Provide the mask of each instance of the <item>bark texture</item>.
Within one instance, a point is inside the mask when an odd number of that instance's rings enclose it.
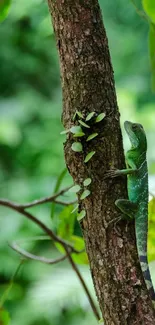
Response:
[[[113,72],[109,52],[106,34],[103,24],[100,9],[97,0],[49,0],[49,6],[53,22],[59,55],[63,96],[63,125],[67,129],[74,125],[73,116],[76,110],[82,112],[85,116],[90,112],[94,111],[98,113],[105,112],[106,116],[102,122],[93,125],[91,133],[96,132],[100,134],[93,140],[87,143],[84,137],[80,140],[84,148],[82,153],[76,153],[70,148],[74,140],[69,133],[64,148],[67,167],[76,184],[82,184],[84,179],[91,177],[91,195],[84,200],[80,202],[80,209],[86,209],[86,217],[82,219],[81,224],[88,254],[92,276],[100,308],[106,325],[151,325],[155,324],[151,301],[148,296],[141,272],[137,256],[133,223],[128,224],[124,221],[119,222],[119,233],[112,223],[108,224],[113,218],[117,218],[120,214],[114,203],[116,198],[126,198],[126,180],[122,178],[111,179],[104,179],[105,172],[113,167],[120,169],[124,167],[124,158],[119,119],[119,115],[115,91]],[[97,151],[92,159],[85,165],[84,158],[89,151]]]

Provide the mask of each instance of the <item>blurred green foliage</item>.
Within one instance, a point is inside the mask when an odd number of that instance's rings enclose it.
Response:
[[[11,0],[1,0],[0,3],[0,21],[3,21],[6,17],[9,11],[11,4]]]
[[[20,202],[25,202],[52,194],[55,190],[58,176],[65,167],[63,153],[63,142],[66,136],[59,136],[63,128],[61,124],[61,92],[59,66],[54,35],[46,2],[42,0],[28,1],[13,0],[8,16],[0,25],[0,167],[0,196]],[[150,176],[150,191],[155,194],[154,176],[155,170],[154,131],[155,116],[154,103],[154,95],[151,90],[151,73],[148,49],[148,23],[139,16],[130,1],[124,2],[123,0],[109,1],[100,0],[100,4],[103,10],[103,19],[106,27],[115,75],[116,86],[122,122],[127,119],[142,123],[146,131],[148,140],[148,156]],[[56,266],[49,266],[31,261],[25,263],[17,276],[12,289],[4,306],[9,312],[11,316],[11,325],[23,325],[80,324],[94,324],[95,320],[87,300],[74,273],[66,262]],[[19,263],[19,256],[8,247],[7,242],[41,234],[41,230],[13,211],[0,207],[0,227],[1,231],[0,242],[0,296],[5,291],[11,278]],[[63,216],[69,216],[60,205],[52,206],[49,204],[33,208],[32,211],[51,227],[65,237],[63,225],[65,220]],[[48,241],[27,241],[24,247],[36,254],[55,258],[58,254],[54,246]],[[154,260],[155,242],[154,237],[155,213],[152,213],[150,218],[149,247],[150,260]],[[66,219],[68,234],[73,227],[74,234],[70,234],[70,239],[79,247],[83,247],[83,242],[80,236],[81,232],[77,222],[74,227]],[[80,269],[94,296],[93,288],[88,269],[86,266]],[[61,188],[72,184],[70,176],[66,173]],[[125,149],[130,144],[123,130]],[[66,194],[62,199],[69,200],[73,197]],[[55,217],[51,220],[51,210]],[[84,254],[82,262],[87,262]]]

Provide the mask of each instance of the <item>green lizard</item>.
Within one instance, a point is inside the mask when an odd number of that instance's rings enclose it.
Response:
[[[127,216],[135,219],[135,227],[137,248],[141,267],[146,284],[147,288],[149,291],[154,307],[155,307],[155,294],[152,283],[148,264],[147,253],[147,246],[148,224],[148,172],[146,156],[147,148],[147,144],[145,132],[141,124],[133,123],[126,121],[124,124],[125,129],[129,137],[131,144],[131,149],[127,151],[126,155],[126,159],[127,169],[119,170],[112,170],[108,172],[108,176],[113,177],[124,175],[128,175],[127,187],[129,200],[125,199],[118,199],[115,203],[118,208]]]

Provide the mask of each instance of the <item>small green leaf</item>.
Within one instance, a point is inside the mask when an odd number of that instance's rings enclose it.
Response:
[[[99,114],[96,118],[95,122],[97,123],[103,120],[106,115],[105,113],[100,113],[102,114]]]
[[[73,252],[72,257],[75,263],[80,264],[89,264],[88,259],[88,257],[85,251],[84,252],[85,246],[85,244],[83,238],[76,236],[72,235],[72,236],[68,238],[70,239],[66,238],[65,237],[66,242],[67,242],[75,248],[76,250],[81,251],[83,251],[79,254],[74,253]],[[61,244],[60,244],[56,242],[54,243],[57,248],[60,252],[64,254],[65,252],[65,251]],[[86,213],[82,214],[84,215],[80,218],[82,219]],[[86,211],[84,210],[83,210],[84,212]]]
[[[82,144],[79,142],[74,142],[71,147],[73,151],[77,152],[81,152],[83,148],[82,149]]]
[[[78,212],[77,219],[78,221],[82,220],[85,216],[86,215],[86,211],[84,210],[82,210],[79,214]]]
[[[70,132],[70,128],[69,130],[65,130],[60,132],[61,136],[63,134],[69,133],[67,132]]]
[[[72,131],[70,132],[74,134],[83,132],[81,126],[73,126],[74,127],[71,127],[70,131]]]
[[[98,133],[94,133],[92,134],[88,137],[86,141],[89,141],[93,139],[97,136],[98,136]]]
[[[74,138],[79,137],[81,137],[85,135],[85,133],[81,132],[83,133],[77,133],[73,135]]]
[[[71,212],[71,215],[73,213],[78,209],[79,205],[78,203]]]
[[[74,135],[74,137],[81,137],[85,135],[85,134],[80,126],[73,126],[70,130]]]
[[[57,228],[56,230],[59,237],[69,240],[67,241],[70,241],[70,237],[73,235],[75,222],[76,220],[76,214],[71,212],[73,211],[73,205],[68,205],[70,206],[67,206],[62,210],[60,214],[57,214],[58,223],[57,224]]]
[[[74,236],[71,237],[71,241],[73,245],[73,247],[79,251],[81,250],[83,251],[79,254],[72,254],[72,257],[75,263],[78,264],[83,264],[87,265],[89,264],[88,259],[88,257],[85,251],[84,252],[85,246],[84,239],[80,237],[72,235]]]
[[[76,111],[73,117],[73,119],[74,121],[77,115],[81,118],[83,119],[84,118],[81,112],[77,110]]]
[[[92,151],[86,155],[84,162],[87,163],[93,156],[96,152],[94,151]]]
[[[86,118],[86,121],[88,121],[94,116],[95,112],[92,112],[88,114]]]
[[[152,22],[155,22],[155,1],[153,0],[144,0],[142,1],[143,7],[146,13],[149,17]]]
[[[155,91],[155,24],[151,23],[150,25],[149,36],[149,52],[150,56],[151,70],[151,77],[152,89],[154,93]]]
[[[10,317],[8,312],[6,312],[8,311],[1,308],[0,309],[0,325],[9,325],[10,321]]]
[[[72,187],[71,187],[68,192],[77,193],[79,192],[81,188],[80,185],[76,185]]]
[[[77,121],[83,126],[87,128],[89,128],[91,127],[87,124],[80,120]]]
[[[80,197],[80,200],[82,200],[89,196],[91,192],[88,190],[84,190]]]
[[[73,116],[73,122],[76,118],[77,113],[75,112]]]
[[[84,185],[85,186],[91,185],[89,184],[92,182],[91,178],[86,178],[83,183]]]
[[[77,110],[76,112],[77,114],[80,118],[84,118],[81,112]]]
[[[11,2],[11,0],[0,0],[0,21],[3,21],[5,19],[8,14],[10,8]]]

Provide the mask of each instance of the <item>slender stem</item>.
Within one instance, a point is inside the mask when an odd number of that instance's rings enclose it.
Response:
[[[16,269],[12,277],[11,278],[10,282],[7,287],[3,294],[2,295],[0,299],[0,310],[4,304],[4,303],[6,300],[9,294],[10,290],[11,290],[15,279],[21,267],[24,262],[24,259],[22,259]]]
[[[85,282],[77,266],[74,262],[72,257],[67,248],[66,249],[66,253],[68,257],[68,259],[79,280],[87,296],[92,309],[94,314],[99,322],[100,319],[101,318],[96,306],[91,295]]]
[[[132,3],[135,8],[135,10],[136,10],[138,15],[142,17],[144,19],[148,21],[146,22],[149,22],[149,18],[145,13],[143,10],[141,10],[138,8],[136,2],[135,4],[135,0],[131,0]]]

